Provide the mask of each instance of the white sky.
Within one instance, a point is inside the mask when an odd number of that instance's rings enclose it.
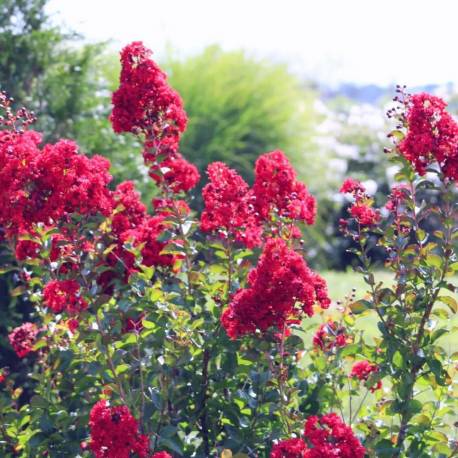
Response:
[[[299,74],[316,78],[329,84],[344,82],[373,83],[384,85],[398,83],[412,86],[433,83],[458,82],[457,36],[458,24],[458,0],[191,0],[50,0],[49,11],[56,15],[56,20],[83,34],[90,40],[112,40],[112,46],[119,48],[133,40],[141,40],[155,51],[155,55],[160,58],[168,43],[181,55],[196,53],[209,44],[218,43],[225,49],[243,48],[255,56],[272,58],[276,61],[287,62],[292,70]]]

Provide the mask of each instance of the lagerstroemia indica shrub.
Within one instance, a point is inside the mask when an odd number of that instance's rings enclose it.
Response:
[[[450,314],[458,311],[452,281],[458,266],[453,248],[456,235],[456,181],[458,177],[458,126],[440,99],[426,94],[408,95],[400,90],[389,116],[396,120],[391,157],[399,166],[397,181],[384,208],[378,208],[362,184],[349,178],[340,189],[351,202],[341,228],[350,240],[368,291],[362,299],[351,295],[331,306],[325,280],[308,266],[302,232],[315,221],[317,204],[281,150],[260,155],[255,166],[255,181],[251,187],[234,171],[221,162],[210,164],[203,194],[204,209],[200,216],[191,210],[189,192],[201,178],[196,168],[179,153],[180,138],[188,122],[180,97],[167,83],[167,78],[141,43],[133,43],[122,50],[120,86],[113,96],[112,126],[116,132],[133,134],[143,142],[143,160],[160,192],[149,213],[131,181],[110,188],[109,163],[104,158],[80,153],[76,144],[68,139],[42,146],[41,135],[30,128],[34,117],[23,108],[16,113],[3,93],[0,139],[0,224],[2,243],[8,246],[16,261],[2,270],[15,269],[20,284],[16,290],[34,304],[34,316],[9,334],[9,342],[28,371],[31,389],[23,390],[14,374],[0,367],[0,451],[4,457],[214,457],[404,457],[455,456],[458,450],[453,423],[457,356],[441,346],[441,337],[448,332]],[[383,250],[394,282],[383,285],[374,274],[370,255],[374,249]],[[378,329],[368,336],[358,324],[361,318]],[[310,317],[319,314],[322,323],[311,332]]]

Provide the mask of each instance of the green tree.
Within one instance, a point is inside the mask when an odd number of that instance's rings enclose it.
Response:
[[[198,55],[182,60],[171,55],[163,64],[169,75],[171,85],[181,93],[189,119],[189,125],[181,144],[182,153],[202,170],[212,161],[224,161],[239,171],[248,179],[252,178],[253,163],[259,154],[275,149],[283,149],[298,168],[302,177],[312,176],[306,157],[313,149],[311,138],[316,117],[313,107],[315,95],[311,89],[303,87],[284,65],[274,64],[268,61],[254,59],[242,51],[225,52],[217,46],[211,46]]]
[[[62,136],[73,137],[77,132],[75,127],[81,118],[90,117],[97,104],[97,98],[92,97],[98,86],[97,78],[94,78],[94,59],[104,46],[101,44],[81,45],[79,36],[75,33],[53,25],[45,10],[47,0],[0,0],[0,88],[16,99],[18,104],[24,105],[40,114],[37,129],[47,132],[47,140],[53,140]]]

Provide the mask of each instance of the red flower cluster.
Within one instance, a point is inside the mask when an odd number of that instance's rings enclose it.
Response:
[[[78,329],[80,323],[79,322],[77,319],[72,318],[68,320],[67,319],[66,324],[68,329],[73,333]]]
[[[392,187],[390,197],[385,206],[388,210],[393,212],[397,210],[400,205],[406,200],[410,193],[408,185],[404,184],[400,184]]]
[[[231,236],[236,240],[251,248],[260,245],[262,241],[263,223],[270,220],[274,214],[293,220],[304,221],[308,224],[313,224],[316,214],[316,201],[308,192],[306,186],[297,180],[295,171],[284,154],[280,151],[274,151],[260,156],[256,162],[255,171],[255,180],[252,190],[247,184],[234,170],[219,162],[209,164],[208,171],[210,181],[203,189],[205,208],[201,218],[201,229],[206,232],[218,232],[221,237]],[[291,224],[290,233],[292,237],[300,236],[300,230]]]
[[[157,452],[150,457],[152,458],[172,458],[172,456],[168,453],[163,451],[161,452]]]
[[[18,261],[22,261],[28,258],[33,259],[37,257],[39,253],[40,245],[35,242],[31,240],[21,239],[17,241],[15,249],[15,256]],[[19,234],[19,237],[23,236],[25,234]]]
[[[350,207],[350,212],[351,216],[357,220],[360,225],[365,226],[370,226],[376,224],[380,219],[380,215],[379,211],[372,208],[366,203],[361,202],[357,202]]]
[[[125,181],[118,185],[114,193],[114,198],[116,210],[112,220],[112,231],[118,238],[122,232],[139,226],[144,220],[146,213],[146,206],[141,201],[140,195],[136,189],[134,183],[130,181]]]
[[[150,168],[149,174],[158,185],[164,185],[166,189],[174,193],[187,192],[196,186],[200,179],[200,175],[196,167],[185,159],[180,153],[175,153],[177,154],[170,155],[160,163],[153,162]]]
[[[365,189],[363,185],[357,180],[350,178],[349,178],[344,181],[339,191],[341,193],[347,193],[352,194],[361,193],[365,193]]]
[[[323,323],[319,328],[315,334],[313,338],[313,345],[319,348],[324,351],[330,351],[336,347],[343,347],[348,343],[349,337],[345,333],[345,329],[334,321],[328,321],[327,323]]]
[[[152,205],[157,214],[165,216],[176,216],[181,219],[187,217],[190,213],[190,209],[186,201],[182,200],[165,199],[161,198],[156,198],[152,200]]]
[[[38,327],[34,323],[27,322],[14,329],[9,335],[9,341],[12,346],[18,357],[22,358],[29,354],[29,353],[33,351],[33,347],[35,343],[36,337],[39,331]]]
[[[141,225],[125,232],[121,235],[120,240],[123,244],[129,241],[133,242],[134,246],[144,246],[141,250],[142,260],[142,264],[149,266],[172,266],[175,262],[177,258],[169,254],[160,254],[166,247],[168,242],[162,242],[158,240],[159,236],[167,229],[168,225],[165,221],[165,215],[159,215],[153,216],[147,215]],[[134,266],[134,258],[132,254],[124,250],[123,253],[123,259],[127,267],[130,269]]]
[[[152,52],[140,42],[133,42],[121,51],[121,66],[120,85],[118,89],[112,96],[113,110],[110,118],[115,132],[131,132],[135,134],[143,134],[145,138],[145,150],[143,154],[145,164],[150,167],[149,173],[153,180],[168,191],[173,193],[186,192],[195,187],[200,178],[197,168],[182,157],[178,151],[180,138],[187,125],[187,116],[184,110],[181,98],[168,84],[166,75],[151,58]]]
[[[307,456],[308,449],[306,443],[302,439],[298,438],[293,438],[280,441],[273,446],[270,454],[270,458],[303,458]]]
[[[321,417],[312,416],[307,419],[305,426],[304,435],[311,448],[305,456],[308,458],[364,458],[365,454],[365,449],[354,435],[352,429],[344,423],[342,421],[339,416],[334,413],[330,413]]]
[[[45,253],[49,262],[59,262],[58,274],[66,274],[71,271],[76,272],[80,269],[82,257],[94,250],[93,242],[86,239],[85,235],[81,236],[74,228],[68,231],[68,227],[61,227],[61,233],[53,233],[51,236],[51,249],[40,252],[41,244],[36,242],[40,240],[38,234],[33,229],[26,233],[19,234],[16,242],[15,253],[16,259],[20,261],[37,258]],[[56,230],[52,227],[49,227],[45,230]],[[31,236],[35,240],[28,240]]]
[[[0,192],[0,223],[6,230],[7,236],[30,230],[33,224],[40,223],[48,225],[64,220],[71,212],[86,215],[101,213],[107,216],[111,211],[111,194],[107,186],[112,177],[108,173],[109,161],[99,156],[90,158],[78,153],[78,147],[74,142],[62,140],[53,145],[46,145],[41,151],[38,146],[41,141],[41,135],[31,130],[18,135],[3,130],[0,134],[0,181],[2,185]]]
[[[437,161],[445,175],[452,180],[458,180],[458,125],[452,117],[445,109],[447,105],[441,98],[424,93],[414,95],[408,96],[405,101],[406,110],[407,132],[405,138],[401,140],[398,146],[401,153],[406,159],[410,161],[419,174],[423,175],[431,162]]]
[[[101,400],[94,405],[90,413],[89,424],[91,437],[89,445],[91,449],[97,458],[130,458],[132,453],[136,453],[141,458],[146,458],[148,455],[149,445],[148,436],[138,433],[138,422],[132,415],[126,406],[109,407],[106,400]]]
[[[77,314],[86,309],[88,305],[85,299],[81,295],[79,283],[75,280],[53,280],[46,284],[43,290],[44,303],[55,313],[60,313],[65,311],[70,314]]]
[[[313,416],[309,417],[306,421],[304,431],[304,437],[284,440],[274,445],[271,451],[270,458],[364,458],[365,454],[365,449],[354,435],[352,429],[348,426],[334,413],[330,413],[321,417]]]
[[[353,195],[355,202],[350,206],[349,211],[350,215],[362,226],[370,226],[380,222],[380,211],[372,209],[372,200],[366,193],[364,186],[358,181],[350,178],[345,180],[339,191],[341,193],[348,193]]]
[[[374,364],[369,363],[369,362],[365,360],[363,361],[359,361],[354,364],[352,368],[350,376],[358,379],[361,381],[367,382],[372,373],[378,373],[378,367]],[[382,387],[382,383],[379,379],[376,384],[369,387],[371,392],[374,392]]]
[[[248,185],[236,171],[219,162],[214,162],[208,166],[207,172],[211,181],[203,188],[202,194],[205,206],[201,216],[201,229],[205,232],[216,232],[223,237],[231,236],[248,247],[252,247],[261,245],[262,227],[253,204],[255,198]]]
[[[120,87],[112,94],[113,110],[110,118],[115,132],[119,133],[123,132],[144,133],[150,143],[149,147],[155,148],[158,154],[177,152],[179,140],[186,127],[187,119],[180,96],[168,84],[166,75],[151,58],[153,52],[148,49],[140,42],[133,42],[121,51],[121,64]]]
[[[318,302],[322,308],[328,308],[330,303],[325,281],[308,267],[303,257],[288,247],[285,241],[281,239],[269,239],[266,243],[257,267],[251,271],[248,277],[248,288],[238,289],[227,309],[222,313],[221,321],[228,335],[233,339],[245,334],[254,332],[258,329],[264,331],[273,326],[281,330],[286,322],[297,317],[303,312],[309,316],[313,315],[313,305]],[[300,304],[300,308],[295,307],[296,302]]]
[[[255,205],[261,217],[268,220],[273,212],[277,213],[281,216],[304,221],[308,224],[314,224],[316,213],[316,202],[313,196],[310,195],[305,185],[301,182],[297,181],[296,172],[282,151],[277,150],[272,152],[261,155],[257,160],[255,166],[255,181],[253,187],[253,191],[256,198]]]
[[[124,243],[131,242],[133,246],[142,246],[141,253],[144,264],[148,266],[169,266],[175,263],[177,257],[167,254],[161,254],[162,250],[167,246],[167,242],[161,242],[157,239],[169,225],[166,220],[168,213],[161,209],[156,216],[148,215],[146,207],[141,201],[140,196],[132,182],[127,181],[118,185],[114,193],[114,207],[116,207],[112,220],[112,227],[111,236],[114,247],[107,255],[105,262],[114,269],[117,265],[121,264],[122,280],[126,281],[132,272],[136,270],[135,265],[135,256],[125,248]],[[110,293],[111,289],[110,282],[118,276],[114,270],[107,270],[100,275],[98,282],[104,286],[105,292]]]

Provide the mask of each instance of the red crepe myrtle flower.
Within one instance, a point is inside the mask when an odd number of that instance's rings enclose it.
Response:
[[[166,75],[151,58],[152,52],[140,42],[134,42],[122,49],[121,56],[122,68],[120,78],[120,86],[112,96],[113,110],[110,117],[114,131],[118,133],[123,132],[142,133],[145,137],[145,150],[143,154],[145,164],[150,166],[150,175],[158,184],[163,185],[170,191],[175,193],[186,192],[195,187],[200,178],[199,172],[195,166],[184,159],[178,152],[179,140],[186,127],[187,119],[180,96],[168,85]]]
[[[374,209],[365,203],[360,202],[352,205],[349,210],[352,217],[356,219],[360,225],[365,226],[369,226],[374,225],[380,221],[380,212]]]
[[[350,206],[349,211],[350,215],[362,226],[370,226],[380,222],[380,212],[372,208],[372,201],[366,193],[364,186],[358,181],[348,177],[344,182],[340,189],[339,193],[348,193],[353,195],[355,202]],[[346,225],[340,222],[341,227],[345,229]]]
[[[111,193],[107,187],[112,178],[108,171],[111,163],[105,158],[97,155],[90,158],[79,153],[77,144],[69,140],[61,140],[53,145],[46,145],[37,161],[39,176],[37,181],[38,189],[50,190],[50,194],[46,200],[45,208],[51,208],[53,212],[69,214],[76,212],[83,215],[89,215],[99,213],[108,216],[112,209],[112,198]]]
[[[132,42],[121,51],[121,65],[120,86],[114,93],[112,98],[113,110],[110,118],[114,131],[118,133],[122,132],[145,133],[151,146],[160,154],[177,151],[179,139],[186,127],[187,119],[180,96],[168,85],[166,75],[151,58],[152,52],[140,42]]]
[[[161,452],[157,452],[152,455],[151,458],[174,458],[169,453],[162,451]]]
[[[156,216],[150,216],[146,217],[140,226],[132,230],[126,231],[122,234],[120,239],[125,243],[131,240],[135,246],[143,245],[141,251],[142,259],[142,263],[147,266],[172,266],[176,261],[177,257],[170,254],[163,254],[161,253],[169,243],[158,240],[159,236],[167,229],[168,225],[165,220],[167,218],[163,215]],[[124,251],[123,258],[128,267],[132,267],[134,262],[133,254]]]
[[[69,330],[73,333],[78,329],[79,325],[79,321],[75,319],[72,318],[72,319],[67,320],[66,324]]]
[[[201,216],[201,229],[205,232],[215,232],[224,237],[231,236],[236,240],[251,248],[261,244],[262,228],[254,206],[254,197],[247,184],[237,172],[220,162],[214,162],[208,166],[207,171],[210,181],[203,189],[202,194],[205,206]]]
[[[309,225],[314,223],[316,214],[316,202],[313,196],[310,195],[305,185],[297,180],[295,171],[291,164],[282,151],[278,150],[261,155],[257,160],[255,167],[255,181],[253,187],[253,191],[256,198],[255,203],[257,209],[262,218],[269,219],[272,212],[276,212],[281,216],[304,221]]]
[[[446,176],[451,180],[455,181],[456,183],[458,180],[458,155],[457,153],[457,157],[450,158],[443,164],[442,169],[445,175]]]
[[[364,458],[365,454],[365,449],[354,435],[352,429],[348,426],[334,413],[331,413],[320,417],[312,416],[308,418],[305,425],[304,434],[305,438],[311,447],[307,452],[306,457],[309,458]]]
[[[361,193],[365,193],[366,191],[365,187],[357,180],[351,178],[347,178],[343,183],[339,191],[340,193],[344,193],[355,194],[359,192]]]
[[[60,261],[65,257],[71,257],[75,260],[77,249],[87,252],[91,251],[93,248],[88,240],[74,240],[71,242],[66,238],[71,238],[70,234],[66,237],[60,233],[54,233],[51,237],[52,242],[49,254],[49,260],[53,262]],[[15,255],[17,260],[23,261],[27,259],[34,259],[39,256],[41,247],[40,244],[33,240],[29,240],[30,236],[37,236],[36,232],[32,230],[18,234],[15,250]],[[60,272],[64,273],[72,268],[76,270],[78,266],[71,262],[66,262],[61,268]],[[46,229],[53,229],[50,227]]]
[[[76,314],[87,308],[88,304],[81,296],[79,283],[75,280],[54,280],[46,284],[43,291],[44,303],[48,307],[55,313],[60,313],[65,311],[71,314]]]
[[[152,165],[150,169],[150,175],[157,184],[165,183],[167,189],[174,193],[187,192],[196,186],[200,179],[200,175],[196,167],[185,159],[181,154],[177,153],[169,156],[159,164]]]
[[[126,230],[132,229],[140,225],[143,221],[146,215],[146,206],[142,203],[140,193],[135,188],[133,181],[124,181],[117,186],[114,195],[114,202],[115,211],[112,220],[112,229],[114,234],[118,236]]]
[[[453,118],[445,109],[447,105],[441,98],[424,93],[407,96],[405,101],[406,111],[405,116],[408,128],[405,137],[401,140],[398,146],[400,152],[413,166],[419,174],[423,175],[430,164],[437,160],[446,176],[454,181],[457,177],[456,168],[458,157],[458,125]]]
[[[365,361],[359,361],[354,364],[352,368],[350,376],[359,379],[360,381],[367,382],[371,374],[378,372],[379,369],[377,365],[369,363],[370,362],[363,360]],[[379,379],[375,385],[369,387],[371,392],[374,392],[382,387],[382,383]]]
[[[15,256],[18,261],[23,261],[27,259],[34,259],[38,256],[40,248],[39,244],[31,240],[18,240],[16,244],[15,251]]]
[[[41,223],[48,226],[66,219],[69,214],[76,213],[87,215],[99,213],[107,215],[111,212],[111,193],[107,186],[112,177],[108,173],[109,161],[99,156],[90,158],[78,153],[78,147],[74,142],[62,140],[53,145],[47,145],[40,151],[41,134],[31,131],[27,131],[20,135],[11,135],[3,130],[0,134],[0,181],[2,185],[0,192],[0,224],[5,228],[7,236],[30,231],[34,224]]]
[[[0,369],[0,383],[6,382],[5,381],[8,375],[8,370],[6,369]]]
[[[138,423],[126,406],[118,406],[110,407],[106,400],[99,400],[93,407],[90,413],[89,419],[90,435],[90,441],[89,445],[96,458],[130,458],[132,453],[136,453],[141,458],[146,458],[148,455],[149,444],[148,437],[139,433],[138,428]]]
[[[328,321],[327,323],[323,323],[318,329],[313,338],[313,345],[319,348],[324,351],[330,351],[336,347],[344,347],[347,343],[348,337],[345,333],[345,329],[334,321]]]
[[[302,439],[298,438],[293,438],[280,441],[273,446],[270,454],[270,458],[303,458],[308,456],[307,453],[308,449],[306,443]]]
[[[156,198],[152,200],[152,205],[156,213],[160,215],[167,216],[177,216],[181,218],[187,217],[191,211],[186,201],[182,200],[177,200],[160,198]]]
[[[237,291],[231,302],[222,315],[221,320],[229,336],[233,339],[245,334],[254,332],[258,329],[264,331],[273,326],[281,330],[288,320],[295,319],[303,312],[309,316],[313,315],[313,305],[318,302],[322,308],[328,308],[330,303],[325,281],[308,267],[303,257],[288,247],[285,241],[281,239],[268,239],[256,268],[251,271],[248,277],[248,287]],[[295,307],[298,302],[300,307]]]
[[[40,153],[39,145],[42,138],[38,132],[32,131],[26,131],[22,134],[12,134],[5,129],[0,132],[0,182],[2,185],[0,188],[0,225],[5,228],[7,235],[16,234],[24,228],[29,226],[29,221],[33,215],[33,209],[30,203],[30,192],[28,191],[30,184],[34,182],[36,174],[36,159]]]
[[[158,237],[171,225],[167,220],[169,213],[163,207],[159,208],[157,215],[151,216],[147,214],[145,205],[140,201],[140,196],[132,182],[127,181],[118,185],[114,193],[114,211],[112,219],[111,241],[112,245],[104,261],[106,265],[112,267],[114,270],[107,270],[99,276],[98,282],[103,288],[105,293],[111,294],[113,289],[112,281],[119,280],[126,283],[132,271],[138,270],[135,264],[135,256],[125,248],[125,244],[129,242],[135,247],[142,245],[141,254],[143,258],[143,264],[150,266],[172,266],[178,257],[167,254],[161,254],[162,250],[167,246],[167,242],[159,242]],[[175,204],[184,211],[185,209],[181,203]],[[122,272],[116,271],[120,265]]]
[[[35,343],[37,335],[39,331],[38,327],[34,323],[27,322],[16,328],[9,334],[9,341],[19,358],[23,358],[31,352],[33,352],[33,347]]]
[[[404,184],[400,184],[392,187],[390,197],[385,206],[389,211],[396,211],[399,206],[406,200],[409,195],[410,191],[408,185]]]

